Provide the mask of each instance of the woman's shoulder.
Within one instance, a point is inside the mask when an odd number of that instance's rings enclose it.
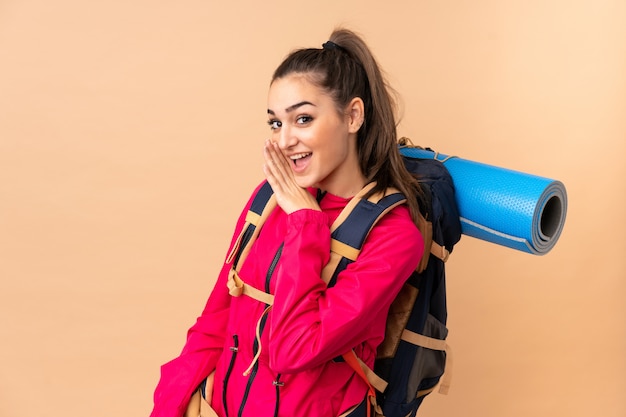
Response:
[[[394,263],[396,267],[411,270],[416,268],[424,250],[424,240],[417,226],[413,221],[408,207],[405,203],[394,208],[383,216],[371,230],[363,245],[360,256],[378,262],[385,261]]]
[[[423,241],[422,236],[417,226],[412,219],[408,206],[405,204],[401,204],[393,209],[382,217],[376,226],[372,229],[371,234],[373,239],[392,239],[408,244],[412,243],[416,246],[423,246]]]
[[[381,224],[387,224],[393,227],[402,227],[407,228],[411,230],[417,230],[417,227],[412,218],[410,212],[409,207],[405,204],[400,204],[384,215],[380,221]]]

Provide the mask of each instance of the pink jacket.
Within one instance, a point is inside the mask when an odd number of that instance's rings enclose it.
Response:
[[[357,260],[344,270],[333,287],[328,288],[320,278],[321,270],[330,258],[330,226],[349,200],[326,193],[320,203],[322,212],[304,209],[287,216],[279,207],[270,215],[238,274],[248,284],[274,294],[274,302],[268,313],[263,315],[266,305],[247,296],[233,297],[227,291],[227,276],[232,264],[225,263],[202,314],[188,332],[188,338],[180,356],[162,366],[160,380],[154,394],[154,408],[150,417],[179,417],[183,415],[190,397],[198,385],[211,371],[215,370],[212,407],[222,417],[309,416],[334,417],[365,399],[367,386],[346,362],[333,360],[352,349],[368,366],[373,367],[377,347],[383,339],[387,310],[406,279],[416,267],[423,251],[423,241],[405,206],[401,205],[390,212],[372,230]],[[243,227],[251,198],[238,221],[231,246]],[[259,348],[261,354],[249,373],[244,376]],[[260,332],[260,347],[256,339],[257,324]]]

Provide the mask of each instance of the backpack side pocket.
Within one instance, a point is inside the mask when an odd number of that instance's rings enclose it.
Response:
[[[445,341],[448,331],[445,325],[438,320],[432,315],[429,314],[425,323],[423,335],[405,330],[402,336],[402,339],[417,346],[415,357],[410,373],[409,382],[407,385],[407,401],[424,396],[432,392],[438,383],[444,372],[445,368],[448,347]]]

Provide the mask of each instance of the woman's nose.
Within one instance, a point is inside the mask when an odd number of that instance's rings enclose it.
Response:
[[[283,125],[280,130],[279,135],[278,142],[279,148],[284,150],[293,147],[298,141],[297,137],[295,133],[292,129],[288,127]]]

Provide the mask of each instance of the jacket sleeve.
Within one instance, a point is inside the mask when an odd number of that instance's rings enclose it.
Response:
[[[180,355],[162,366],[160,379],[154,393],[154,406],[150,417],[179,417],[183,415],[186,409],[189,399],[199,384],[215,367],[223,348],[231,297],[228,293],[227,284],[228,275],[232,264],[225,262],[221,269],[218,278],[202,312],[195,324],[187,331],[187,339]],[[245,217],[254,197],[262,184],[257,188],[243,210],[237,222],[229,250],[233,247],[245,223]]]
[[[289,215],[287,232],[280,266],[277,273],[274,304],[270,316],[270,365],[276,372],[291,373],[314,367],[345,353],[367,340],[378,336],[382,342],[384,327],[384,319],[393,300],[410,274],[415,270],[423,251],[423,238],[412,221],[406,206],[399,206],[383,217],[370,233],[357,260],[340,273],[336,285],[328,289],[320,277],[323,266],[327,263],[330,249],[330,230],[324,213],[308,210],[300,210]]]

